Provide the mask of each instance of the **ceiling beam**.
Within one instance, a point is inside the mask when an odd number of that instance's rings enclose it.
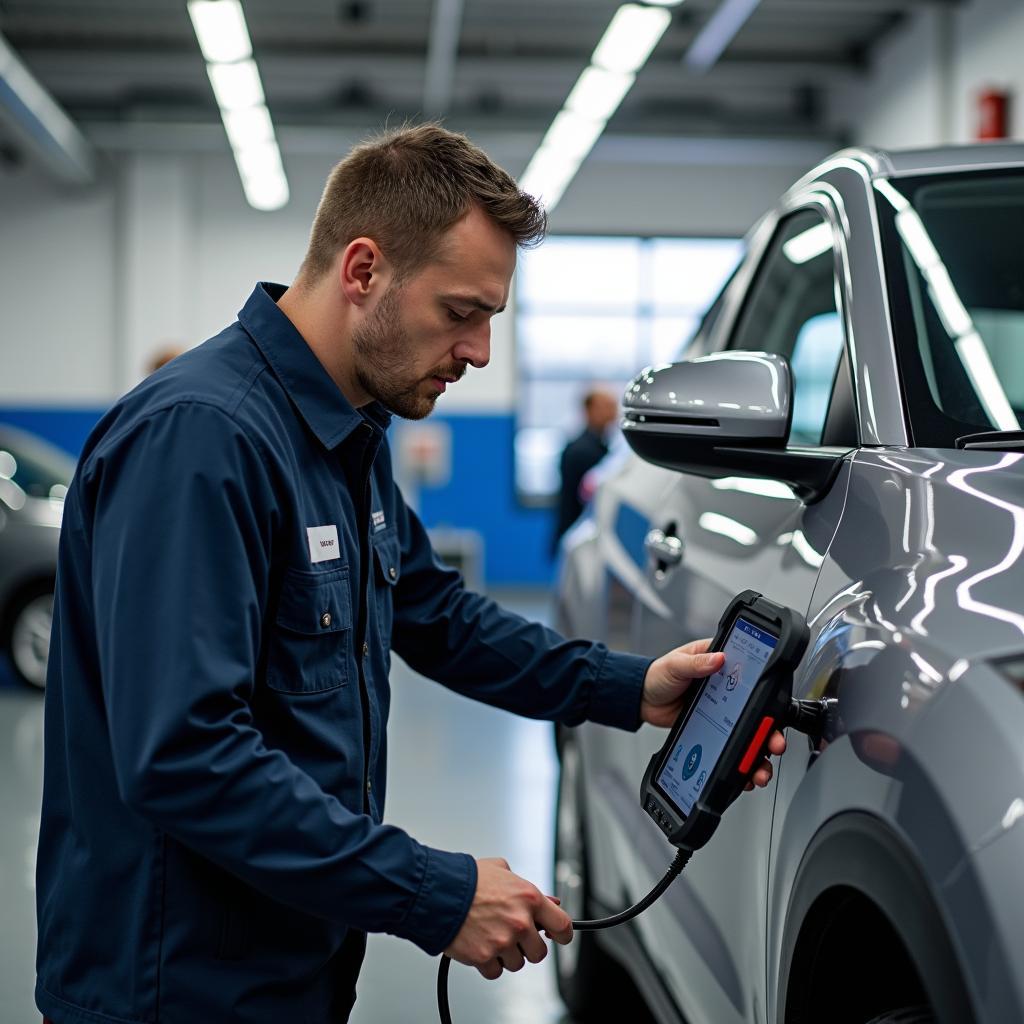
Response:
[[[17,143],[55,178],[63,183],[86,185],[93,183],[96,176],[96,152],[68,115],[30,72],[4,38],[0,34],[0,119]]]
[[[424,114],[431,117],[442,117],[447,113],[452,97],[462,20],[464,0],[434,0],[427,56],[423,103]]]

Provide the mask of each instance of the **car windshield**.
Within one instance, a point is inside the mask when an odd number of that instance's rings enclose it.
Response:
[[[66,492],[74,470],[74,461],[64,453],[39,439],[4,427],[0,432],[0,483],[15,484],[17,490],[32,497],[61,500]]]
[[[919,446],[952,447],[958,437],[977,432],[1020,430],[1024,423],[1024,174],[1024,168],[994,172],[935,175],[875,182],[894,332],[914,441]]]

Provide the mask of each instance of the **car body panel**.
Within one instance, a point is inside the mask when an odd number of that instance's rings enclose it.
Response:
[[[635,922],[635,934],[678,1009],[693,1024],[778,1024],[787,999],[785,969],[795,891],[814,865],[807,859],[818,835],[871,821],[920,885],[936,940],[921,939],[930,971],[961,974],[977,1021],[1024,1020],[1024,948],[1017,890],[1024,811],[1024,701],[1001,660],[1024,657],[1024,457],[1020,452],[912,448],[895,349],[875,206],[875,182],[884,176],[1024,165],[1024,146],[892,154],[869,150],[842,151],[796,184],[750,233],[746,257],[719,300],[716,318],[692,341],[687,358],[728,348],[779,224],[796,209],[815,208],[832,228],[836,290],[856,404],[858,437],[821,500],[808,504],[764,480],[709,480],[628,460],[599,488],[587,523],[567,540],[559,601],[586,633],[653,658],[682,641],[713,634],[720,612],[737,592],[749,588],[806,613],[812,640],[794,679],[795,696],[834,698],[833,712],[819,742],[789,732],[789,746],[766,793],[740,799],[665,897]],[[594,886],[605,909],[617,911],[646,893],[668,865],[672,851],[638,805],[639,779],[664,735],[645,726],[634,736],[583,726],[577,732],[586,768],[588,847],[594,859]],[[660,564],[635,539],[653,529],[678,537],[684,549],[679,566]]]

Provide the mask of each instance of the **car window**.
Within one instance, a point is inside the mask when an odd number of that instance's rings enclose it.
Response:
[[[798,445],[820,445],[844,340],[842,323],[836,304],[836,288],[831,228],[821,214],[813,210],[802,210],[781,222],[764,258],[729,348],[771,352],[789,358],[794,380],[794,406],[790,441]]]
[[[1024,255],[1020,242],[1024,228],[1024,175],[1019,168],[1005,171],[881,180],[875,185],[896,348],[915,442],[921,446],[952,447],[959,436],[989,430],[1018,430],[1024,427]]]

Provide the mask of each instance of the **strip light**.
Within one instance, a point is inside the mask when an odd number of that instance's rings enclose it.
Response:
[[[289,188],[256,63],[252,58],[252,47],[240,0],[189,0],[188,9],[202,53],[207,63],[207,70],[247,200],[256,209],[269,211],[283,207],[289,199]]]
[[[720,5],[695,39],[683,57],[683,61],[691,70],[699,73],[708,71],[718,60],[760,3],[760,0],[723,0]]]
[[[677,5],[683,0],[649,0],[645,3],[625,3],[618,8],[592,55],[590,65],[583,71],[520,179],[519,187],[541,199],[549,214],[555,207],[634,82],[637,73],[647,60],[671,21],[671,14],[666,8]]]

